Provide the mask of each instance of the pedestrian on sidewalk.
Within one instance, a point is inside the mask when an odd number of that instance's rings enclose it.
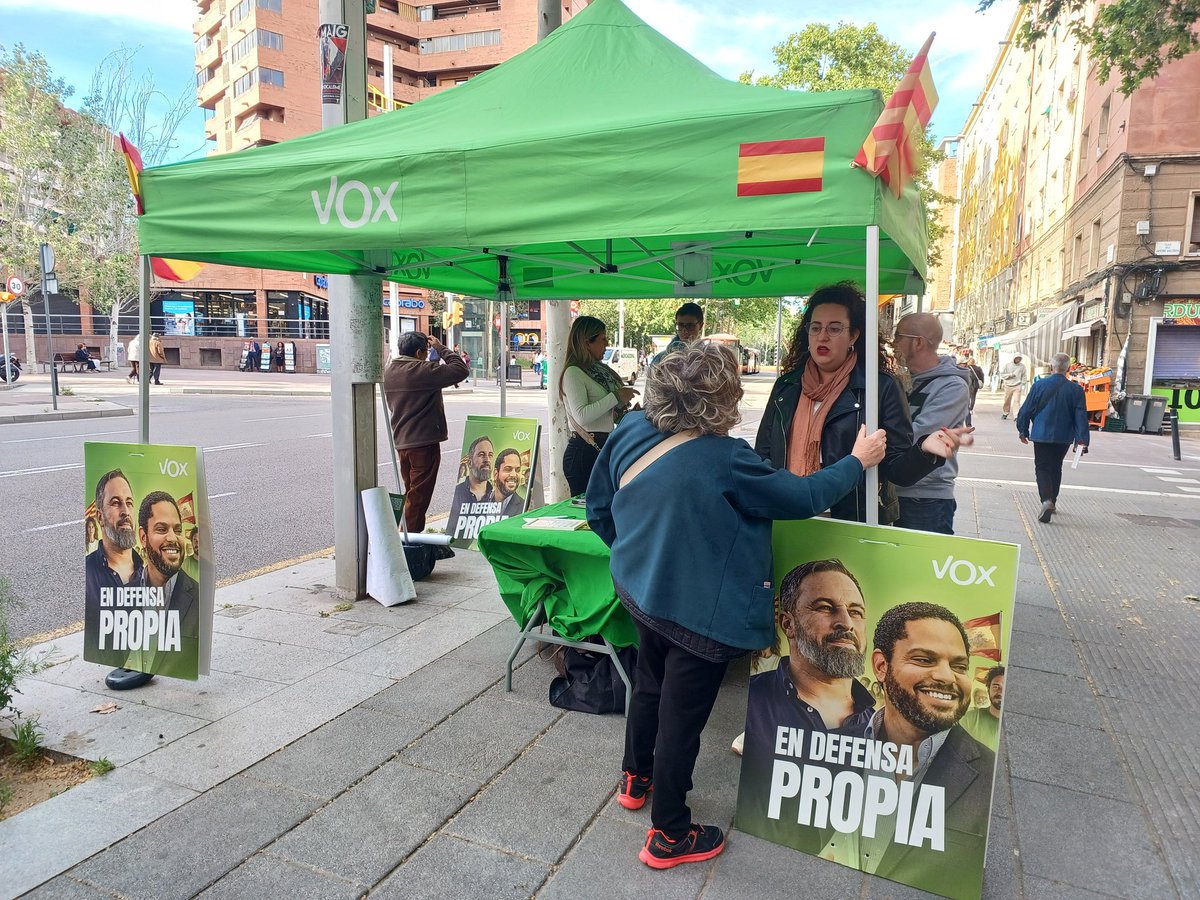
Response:
[[[592,529],[611,549],[611,569],[618,597],[633,618],[639,635],[638,659],[628,718],[618,802],[627,809],[639,809],[653,790],[650,830],[638,859],[656,870],[713,858],[725,848],[721,828],[693,823],[687,801],[701,738],[729,661],[774,642],[771,540],[772,519],[808,518],[827,508],[856,486],[863,470],[882,461],[887,437],[881,429],[868,437],[862,428],[850,454],[805,478],[775,468],[727,432],[739,421],[738,404],[742,397],[739,361],[724,347],[700,343],[671,354],[647,371],[646,410],[630,412],[604,445],[587,486],[587,520]],[[681,548],[705,548],[702,553],[681,553]]]
[[[126,380],[136,380],[139,376],[139,372],[141,351],[140,347],[141,343],[141,337],[139,333],[129,340],[127,348],[127,355],[131,368]]]
[[[411,533],[423,532],[440,464],[440,444],[449,438],[441,390],[466,378],[469,372],[466,362],[436,339],[415,331],[402,334],[398,342],[399,356],[391,360],[385,369],[383,386],[390,416],[394,446],[398,456],[405,492],[404,513],[407,530]],[[438,351],[441,363],[429,360],[430,346]]]
[[[161,385],[161,371],[162,365],[166,360],[165,350],[162,342],[161,337],[158,333],[153,333],[150,340],[149,351],[150,374],[154,384]]]
[[[254,372],[258,371],[261,364],[262,351],[261,345],[256,339],[252,339],[249,344],[246,365],[246,372]]]
[[[273,357],[274,368],[277,373],[283,373],[285,370],[285,363],[286,355],[284,341],[278,341],[274,348]]]
[[[1056,503],[1062,479],[1062,466],[1068,450],[1081,446],[1086,453],[1090,440],[1085,391],[1079,384],[1068,380],[1065,374],[1070,366],[1070,357],[1063,352],[1052,356],[1051,374],[1036,381],[1016,416],[1016,424],[1021,443],[1034,443],[1035,474],[1041,505],[1040,522],[1048,524],[1056,511]]]
[[[1028,373],[1020,355],[1016,355],[1010,363],[1003,367],[1000,373],[1000,381],[1004,392],[1003,396],[1002,419],[1008,419],[1011,414],[1011,408],[1015,400],[1017,406],[1021,406],[1021,398],[1028,380]]]
[[[963,351],[959,359],[959,365],[970,373],[968,380],[970,393],[968,414],[965,421],[967,425],[971,425],[973,413],[978,393],[982,388],[985,382],[984,370],[974,360],[971,350],[967,349]]]
[[[972,393],[968,381],[973,375],[970,369],[959,366],[952,356],[938,356],[937,349],[943,337],[943,329],[937,317],[929,313],[915,313],[903,317],[897,324],[892,343],[898,362],[907,368],[911,383],[907,397],[915,433],[926,434],[963,426],[969,414]],[[958,470],[957,455],[952,455],[913,485],[895,487],[899,503],[899,518],[895,523],[898,527],[952,535],[955,509],[954,486]]]

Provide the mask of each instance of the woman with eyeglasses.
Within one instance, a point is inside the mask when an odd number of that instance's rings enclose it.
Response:
[[[761,420],[754,448],[775,466],[804,477],[849,455],[865,422],[865,297],[852,281],[821,287],[813,293],[793,338]],[[891,485],[911,486],[953,455],[970,428],[946,429],[915,439],[906,398],[889,371],[890,365],[882,350],[871,350],[880,354],[879,385],[879,425],[887,434],[887,451],[880,466],[879,523],[892,524],[899,516],[898,502]],[[865,477],[856,488],[830,507],[833,518],[863,522],[866,518]]]
[[[569,334],[566,362],[559,379],[559,392],[564,401],[573,434],[564,452],[563,469],[572,496],[584,493],[601,447],[638,392],[634,389],[624,386],[618,374],[601,361],[607,346],[606,326],[601,320],[588,316],[580,316],[573,323]]]

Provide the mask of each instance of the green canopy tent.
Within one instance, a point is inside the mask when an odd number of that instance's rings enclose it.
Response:
[[[597,0],[534,47],[468,82],[404,109],[267,147],[149,169],[141,174],[140,243],[143,254],[248,267],[373,276],[443,291],[500,299],[804,296],[823,283],[861,277],[873,302],[881,293],[920,293],[927,260],[923,205],[911,183],[896,198],[874,176],[849,166],[884,107],[879,91],[807,93],[728,82],[660,35],[616,0]],[[869,302],[867,341],[877,336],[876,303]],[[875,398],[868,392],[867,422],[875,423]],[[868,384],[874,384],[875,355],[867,354]]]
[[[804,295],[822,283],[863,274],[866,264],[866,228],[880,227],[879,290],[890,293],[919,292],[926,260],[923,208],[911,184],[897,199],[876,178],[849,165],[884,106],[878,91],[807,93],[727,82],[643,23],[618,0],[597,0],[537,45],[465,84],[398,111],[260,149],[148,169],[140,179],[145,211],[138,224],[143,254],[261,268],[378,276],[419,286],[484,297],[541,298]]]

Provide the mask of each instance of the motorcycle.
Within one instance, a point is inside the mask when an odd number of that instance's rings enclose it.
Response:
[[[14,383],[19,379],[22,369],[20,361],[14,354],[10,354],[9,359],[0,366],[0,379],[7,383]]]

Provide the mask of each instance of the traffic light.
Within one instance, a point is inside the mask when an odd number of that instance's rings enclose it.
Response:
[[[449,328],[451,323],[451,318],[452,314],[449,310],[442,313],[442,326],[444,330]]]
[[[452,301],[450,305],[449,318],[449,322],[450,326],[454,326],[461,325],[464,320],[463,314],[464,310],[463,305],[460,301]]]

